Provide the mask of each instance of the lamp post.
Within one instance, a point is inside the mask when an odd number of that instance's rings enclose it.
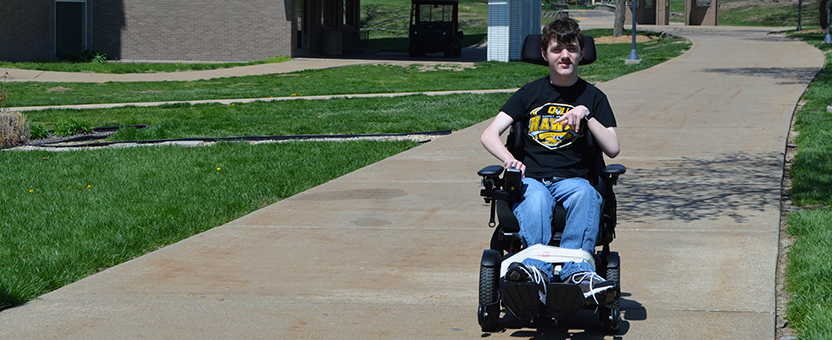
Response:
[[[826,16],[827,22],[826,20],[827,25],[826,30],[826,35],[823,41],[823,43],[832,43],[832,36],[830,36],[830,11],[832,11],[832,0],[831,1],[827,1],[827,11]]]
[[[799,0],[798,7],[798,24],[796,30],[796,31],[800,31],[802,30],[801,23],[802,5],[802,0]]]
[[[625,62],[626,65],[637,64],[641,62],[641,61],[636,50],[636,5],[638,0],[632,0],[632,47],[629,55]]]

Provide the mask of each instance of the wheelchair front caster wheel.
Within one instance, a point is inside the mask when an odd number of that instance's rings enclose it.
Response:
[[[608,307],[608,312],[603,314],[609,314],[604,321],[604,327],[605,331],[609,334],[615,334],[619,331],[620,327],[620,318],[619,301],[615,301],[617,302],[612,306]]]
[[[480,271],[479,297],[478,320],[483,332],[493,332],[498,331],[498,323],[500,314],[499,293],[499,269],[491,267],[481,266]]]

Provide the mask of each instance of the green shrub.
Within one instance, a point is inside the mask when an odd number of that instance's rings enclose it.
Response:
[[[63,119],[57,122],[54,129],[55,134],[64,137],[81,134],[89,133],[93,131],[93,127],[89,121],[72,117],[67,119]]]
[[[103,63],[107,62],[108,56],[106,53],[96,53],[90,61],[90,62],[97,63]]]
[[[39,123],[32,123],[29,128],[30,132],[30,140],[46,139],[49,135],[49,131],[47,127],[43,124]]]

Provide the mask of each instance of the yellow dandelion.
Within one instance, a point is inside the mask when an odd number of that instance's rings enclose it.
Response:
[[[91,188],[91,185],[88,185],[87,188]]]
[[[219,167],[215,169],[218,171],[219,171],[222,169]]]
[[[30,188],[29,193],[31,193],[35,190],[31,189]]]

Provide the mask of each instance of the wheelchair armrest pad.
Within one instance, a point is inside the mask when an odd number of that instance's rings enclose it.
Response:
[[[620,164],[611,164],[607,166],[603,169],[603,173],[609,175],[617,175],[624,174],[626,171],[626,167]]]
[[[493,165],[485,167],[478,172],[478,175],[483,177],[498,176],[503,172],[504,168],[503,166],[497,165]]]

